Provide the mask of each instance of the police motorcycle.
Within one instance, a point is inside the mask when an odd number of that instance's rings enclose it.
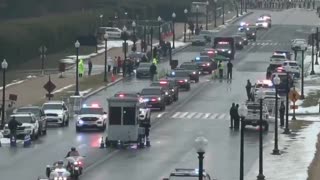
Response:
[[[46,171],[46,178],[39,177],[38,180],[71,180],[71,174],[67,169],[65,166],[63,161],[58,161],[54,163],[53,164],[52,166],[48,165],[47,164]]]
[[[67,157],[66,159],[68,162],[67,170],[70,172],[72,178],[77,179],[78,179],[81,174],[82,174],[83,166],[83,160],[84,156],[69,156],[71,157]]]

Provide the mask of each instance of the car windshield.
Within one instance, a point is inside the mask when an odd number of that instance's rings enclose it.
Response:
[[[99,114],[99,115],[103,114],[103,109],[101,108],[81,108],[80,113],[81,114]]]
[[[250,112],[250,109],[252,111],[256,111],[260,109],[260,106],[258,105],[253,104],[249,104],[248,106],[247,104],[247,108]]]
[[[149,63],[141,63],[140,62],[139,67],[148,68],[152,65]]]
[[[43,110],[59,110],[63,109],[62,104],[44,104],[43,106]]]
[[[257,83],[256,88],[261,88],[259,87],[266,88],[272,88],[272,86],[270,86],[267,84],[258,84]]]
[[[171,74],[175,77],[188,77],[189,75],[189,73],[185,71],[175,71],[174,74]]]
[[[216,47],[218,49],[229,49],[230,47],[230,45],[228,44],[217,44]]]
[[[141,93],[143,95],[160,95],[161,94],[161,90],[159,89],[143,89]]]
[[[197,62],[198,61],[210,61],[210,57],[208,56],[200,56],[202,57],[198,57],[194,60]]]
[[[170,180],[186,180],[184,179],[189,180],[198,180],[198,177],[196,176],[170,176]],[[204,180],[206,180],[205,177]]]
[[[32,113],[36,116],[40,116],[40,110],[35,108],[20,108],[19,110],[18,108],[16,112],[19,113],[25,112],[26,113]]]
[[[270,58],[284,59],[285,59],[285,56],[281,55],[274,55]]]
[[[21,123],[32,123],[32,117],[30,116],[14,116],[17,121]]]
[[[188,70],[197,70],[198,66],[197,65],[187,64],[181,64],[180,67],[181,68]]]

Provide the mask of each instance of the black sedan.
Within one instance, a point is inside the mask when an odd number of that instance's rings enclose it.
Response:
[[[137,69],[136,70],[136,77],[139,78],[146,78],[150,77],[150,66],[153,64],[151,63],[139,63],[139,65]]]
[[[203,72],[209,72],[207,73],[212,74],[212,71],[216,69],[217,68],[217,64],[213,59],[208,56],[198,56],[200,57],[196,57],[194,61],[198,66],[200,71]]]
[[[180,68],[185,70],[189,72],[190,78],[190,80],[192,80],[196,82],[196,83],[199,82],[199,75],[200,73],[199,68],[197,64],[193,62],[185,62],[181,64],[180,67]]]
[[[168,77],[174,79],[179,86],[180,90],[181,88],[186,90],[189,91],[191,87],[190,83],[190,79],[189,72],[185,70],[174,70],[169,73],[171,74],[168,74]]]
[[[236,49],[241,50],[244,48],[244,44],[243,39],[241,36],[237,35],[233,36],[235,43]]]
[[[161,87],[150,87],[142,89],[141,93],[140,93],[142,100],[146,103],[148,108],[160,108],[160,110],[165,110],[166,105],[165,98],[165,89]]]

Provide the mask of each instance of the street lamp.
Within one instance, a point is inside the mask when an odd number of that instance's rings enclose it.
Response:
[[[108,34],[106,33],[104,34],[105,46],[105,55],[104,70],[104,82],[107,82],[107,46]]]
[[[278,87],[280,84],[281,80],[278,75],[277,73],[275,77],[274,76],[273,82],[275,85],[275,99],[276,97],[275,102],[275,127],[274,142],[274,146],[273,153],[271,154],[276,155],[280,155],[280,152],[278,148]]]
[[[196,137],[195,144],[195,148],[198,154],[199,164],[199,180],[203,180],[203,161],[206,148],[207,144],[208,144],[208,140],[204,137],[198,137],[197,139]]]
[[[311,70],[310,75],[314,75],[315,74],[314,67],[314,53],[315,55],[314,50],[315,46],[314,48],[314,41],[315,35],[313,32],[312,34],[311,42],[312,46],[312,50],[311,55],[312,53],[312,56],[311,60],[312,58],[311,65]]]
[[[207,1],[206,4],[206,30],[208,30],[208,11],[209,1]]]
[[[245,104],[241,104],[241,107],[240,105],[238,112],[239,110],[239,114],[241,118],[241,130],[240,134],[241,132],[240,141],[240,178],[238,179],[243,180],[244,180],[244,126],[245,128],[244,123],[245,125],[244,121],[246,116],[247,116],[248,110]]]
[[[198,22],[199,24],[198,19],[199,9],[199,5],[196,5],[196,25],[195,34],[198,35],[199,33],[199,25]]]
[[[289,66],[285,66],[284,69],[286,72],[286,116],[285,127],[284,134],[290,134],[289,123],[289,93],[290,89],[289,84],[289,79],[290,73],[289,75],[290,68]],[[304,74],[300,75],[303,76],[303,75]]]
[[[214,26],[216,29],[217,25],[217,4],[218,0],[214,0]]]
[[[316,31],[316,60],[315,64],[318,65],[319,65],[318,59],[319,47],[319,29],[317,26]]]
[[[304,45],[301,47],[302,55],[302,62],[301,67],[302,65],[301,69],[302,67],[301,82],[301,94],[300,99],[304,99],[304,57],[305,59],[304,54],[307,49],[307,47],[308,46]]]
[[[240,14],[243,15],[243,0],[240,0]]]
[[[100,27],[102,27],[103,23],[103,14],[102,14],[99,16],[100,20]]]
[[[184,9],[185,18],[184,29],[184,42],[186,42],[186,29],[187,31],[186,27],[187,21],[187,16],[188,10],[186,9]]]
[[[6,72],[7,67],[8,69],[8,64],[6,60],[4,59],[1,65],[3,72],[3,89],[2,96],[3,94],[2,99],[2,118],[1,129],[3,129],[5,124],[5,98],[6,81],[6,76],[5,78]]]
[[[157,18],[159,25],[158,23],[159,28],[158,26],[159,35],[158,33],[159,37],[159,45],[161,41],[161,22],[162,20],[160,16],[159,15],[158,20]]]
[[[80,42],[77,40],[74,45],[75,45],[76,51],[76,85],[75,96],[79,96],[80,95],[79,92],[79,52]]]
[[[263,120],[263,103],[264,93],[262,87],[260,87],[257,93],[257,98],[259,99],[260,105],[260,112],[259,129],[259,173],[257,177],[257,180],[264,180],[265,178],[265,176],[263,174],[263,126],[262,128]]]
[[[136,33],[136,22],[134,21],[132,22],[133,34],[132,38],[133,44],[133,48],[132,49],[135,53],[136,49],[136,40],[137,42]]]
[[[175,49],[175,21],[176,15],[173,11],[172,16],[173,30],[173,43],[172,48]]]
[[[124,42],[123,46],[124,52],[124,56],[123,71],[123,76],[124,78],[126,74],[126,70],[125,66],[127,57],[127,45],[128,35],[126,26],[124,26],[122,30],[122,32],[121,37]]]

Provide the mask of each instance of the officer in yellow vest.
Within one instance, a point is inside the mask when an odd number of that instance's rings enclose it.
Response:
[[[156,65],[158,64],[158,62],[156,58],[153,58],[153,62],[152,63]]]
[[[219,71],[219,76],[221,80],[223,77],[223,67],[224,69],[222,61],[219,61],[218,67]]]

